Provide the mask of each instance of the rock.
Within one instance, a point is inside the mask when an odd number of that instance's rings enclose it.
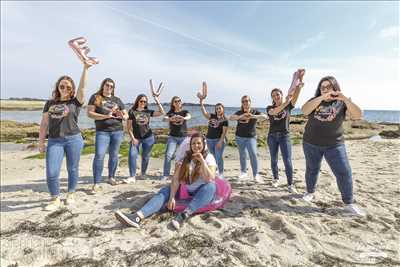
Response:
[[[400,138],[400,130],[393,131],[389,130],[386,130],[382,131],[378,134],[382,137],[392,139],[396,138]]]

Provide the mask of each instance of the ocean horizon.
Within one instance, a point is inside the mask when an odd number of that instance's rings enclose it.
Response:
[[[400,123],[400,110],[363,110],[363,119],[369,122],[382,123]],[[27,111],[21,111],[1,110],[1,120],[10,120],[20,122],[40,123],[42,111],[41,110]],[[188,121],[188,127],[191,127],[201,125],[207,125],[207,121],[203,116],[199,107],[195,105],[188,105],[183,107],[192,114],[192,119]],[[87,116],[86,109],[82,109],[79,118],[78,124],[81,129],[94,128],[94,121]],[[168,127],[167,122],[162,121],[162,117],[152,118],[150,125],[153,128],[159,128]],[[228,115],[232,114],[241,108],[239,107],[225,107],[225,113]],[[300,108],[296,108],[292,110],[292,115],[300,115],[302,113]],[[214,111],[213,106],[209,105],[205,107],[209,113]],[[148,108],[157,110],[157,108],[154,104],[150,104]],[[169,105],[163,105],[166,112],[169,110]],[[262,112],[266,112],[265,108],[255,108]],[[128,110],[131,106],[129,104],[126,106]],[[235,125],[234,122],[230,125]]]

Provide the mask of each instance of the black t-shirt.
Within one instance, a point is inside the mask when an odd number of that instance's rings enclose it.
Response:
[[[96,94],[91,96],[88,105],[94,105],[95,107],[95,112],[101,114],[109,114],[110,112],[114,112],[119,110],[121,111],[125,109],[124,105],[120,98],[114,96],[108,97],[102,97],[102,101],[99,107],[95,105]],[[124,130],[123,129],[122,119],[112,118],[102,120],[95,120],[96,131],[107,131],[107,132]]]
[[[236,136],[249,138],[251,137],[255,137],[256,135],[256,125],[257,119],[248,119],[246,120],[239,120],[237,123],[236,132]],[[255,109],[251,109],[250,113],[254,115],[260,115],[261,113]],[[239,116],[245,113],[241,110],[238,111],[234,114]]]
[[[182,137],[186,136],[187,130],[187,125],[186,120],[181,121],[183,122],[169,122],[169,126],[170,130],[169,135],[171,136],[178,137]],[[183,111],[177,112],[169,111],[167,114],[168,117],[172,117],[176,115],[179,115],[183,117],[186,117],[187,113],[188,114],[190,113],[186,110],[181,110]]]
[[[56,138],[68,136],[73,135],[80,133],[80,130],[77,124],[79,114],[82,104],[75,98],[66,101],[62,101],[48,100],[45,104],[43,111],[43,113],[48,113],[49,121],[48,128],[49,126],[49,138]]]
[[[322,101],[318,107],[314,111],[308,115],[308,121],[305,127],[305,131],[303,137],[304,142],[320,146],[330,146],[344,142],[344,135],[343,137],[344,130],[342,126],[345,116],[347,108],[343,101],[335,100],[336,101],[328,102]]]
[[[290,113],[291,111],[294,107],[291,102],[283,109],[283,110],[276,115],[270,115],[269,113],[270,109],[276,108],[276,106],[271,105],[266,108],[267,113],[270,121],[269,133],[274,133],[278,132],[287,134],[289,131]]]
[[[129,120],[132,120],[132,126],[134,137],[138,139],[144,139],[152,135],[152,131],[150,128],[150,117],[152,117],[154,112],[154,110],[150,110],[148,109],[140,111],[130,109],[128,113],[129,117]]]
[[[225,126],[228,127],[228,120],[225,118],[218,118],[216,114],[214,113],[215,114],[210,114],[210,118],[208,122],[208,129],[207,133],[206,138],[213,139],[217,139],[221,137],[223,131],[223,127]]]

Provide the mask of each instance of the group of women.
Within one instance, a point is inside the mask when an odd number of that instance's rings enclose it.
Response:
[[[213,200],[216,192],[215,177],[223,178],[224,174],[223,154],[228,126],[228,120],[237,121],[235,136],[240,158],[240,179],[247,177],[247,155],[249,155],[253,178],[257,182],[261,182],[257,153],[256,124],[258,120],[269,119],[270,125],[267,137],[269,152],[271,157],[272,183],[276,188],[279,180],[278,167],[278,152],[280,148],[283,159],[289,193],[296,193],[293,181],[293,169],[291,157],[291,144],[289,130],[290,114],[296,103],[303,84],[302,80],[291,94],[285,98],[281,90],[276,88],[271,91],[272,104],[266,108],[266,114],[251,107],[251,98],[246,95],[241,98],[241,109],[227,117],[222,103],[215,104],[215,112],[209,113],[204,106],[204,97],[199,96],[201,112],[208,121],[208,128],[206,136],[198,132],[187,137],[187,121],[191,118],[191,114],[183,108],[182,101],[177,95],[172,98],[169,111],[165,113],[158,95],[153,95],[158,110],[148,109],[148,97],[144,94],[138,95],[131,109],[127,111],[122,101],[115,94],[116,83],[111,78],[106,78],[102,82],[98,91],[90,97],[87,108],[87,115],[95,121],[96,131],[93,171],[94,183],[91,194],[99,192],[105,156],[108,150],[108,183],[114,185],[120,182],[115,177],[120,146],[124,136],[123,122],[127,120],[127,129],[130,140],[129,159],[129,177],[122,182],[133,183],[136,179],[136,164],[140,149],[142,153],[141,174],[145,176],[149,163],[150,155],[155,139],[150,126],[151,117],[163,116],[165,121],[169,121],[169,132],[165,154],[162,180],[169,179],[171,166],[177,147],[183,146],[186,138],[187,147],[180,156],[176,156],[176,162],[170,185],[163,188],[138,211],[132,214],[125,214],[119,211],[115,212],[116,218],[128,226],[138,226],[143,219],[164,208],[173,210],[175,206],[175,199],[180,184],[187,184],[192,198],[186,209],[173,220],[173,225],[177,228],[197,210]],[[354,119],[359,119],[362,113],[359,107],[343,94],[335,78],[328,76],[321,79],[313,97],[303,105],[302,110],[308,117],[303,139],[303,148],[306,161],[306,192],[303,197],[306,202],[313,200],[322,157],[326,159],[334,174],[347,211],[357,215],[363,215],[362,211],[354,204],[351,171],[344,144],[342,124],[347,115]],[[65,202],[68,205],[75,202],[75,191],[79,174],[79,162],[83,141],[78,125],[78,117],[85,98],[85,90],[89,66],[85,63],[77,91],[73,80],[68,76],[62,76],[57,80],[51,99],[46,102],[43,112],[40,130],[40,152],[46,152],[46,169],[47,183],[52,199],[44,210],[55,210],[61,206],[59,183],[59,176],[64,153],[66,157],[68,176],[68,191]],[[46,150],[45,139],[48,132],[48,144]]]

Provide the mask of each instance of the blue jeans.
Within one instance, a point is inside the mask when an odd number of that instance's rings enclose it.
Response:
[[[80,133],[75,135],[56,138],[49,138],[48,143],[46,155],[46,169],[47,183],[51,196],[55,197],[60,194],[59,178],[61,166],[63,159],[65,153],[66,159],[68,175],[68,192],[74,192],[76,187],[79,176],[79,164],[81,151],[83,147],[83,139]]]
[[[165,176],[170,176],[171,162],[174,156],[177,146],[181,144],[185,138],[186,137],[179,137],[169,136],[167,142],[167,144],[165,154],[163,170],[163,175]]]
[[[188,204],[187,208],[193,213],[210,203],[214,199],[216,191],[216,186],[214,182],[210,182],[205,184],[201,186],[192,194],[193,196],[192,200]],[[143,206],[140,210],[145,218],[163,209],[168,201],[170,196],[170,186],[165,186]],[[178,195],[179,189],[177,193]]]
[[[282,157],[285,167],[285,171],[288,185],[293,185],[293,169],[291,157],[292,157],[292,151],[291,146],[290,135],[283,133],[278,132],[274,133],[269,133],[267,139],[271,160],[271,167],[274,179],[279,179],[278,172],[278,151],[280,147]]]
[[[303,142],[303,148],[306,161],[306,171],[305,176],[307,192],[314,194],[323,156],[326,160],[336,178],[337,184],[341,193],[342,199],[345,204],[351,204],[353,201],[352,173],[344,144],[339,144],[332,146],[318,146]]]
[[[142,146],[142,154],[141,171],[141,175],[145,175],[148,167],[150,156],[151,151],[155,141],[154,135],[152,135],[148,137],[143,139],[136,139],[139,141],[137,145],[135,147],[132,143],[130,144],[128,162],[129,162],[129,166],[130,176],[135,176],[136,174],[136,168],[137,160],[139,153],[139,148],[141,144]]]
[[[240,168],[242,173],[248,172],[247,171],[247,152],[248,152],[250,159],[250,163],[252,168],[253,174],[255,177],[258,173],[258,169],[257,148],[257,141],[256,137],[253,137],[249,138],[236,136],[236,142],[239,150],[240,162]]]
[[[104,160],[105,155],[108,149],[109,154],[108,167],[108,178],[114,178],[118,163],[118,157],[120,146],[123,140],[123,131],[114,131],[110,132],[100,131],[96,131],[95,148],[95,155],[93,163],[93,170],[94,184],[100,183],[101,179],[103,170]]]
[[[223,175],[224,169],[223,154],[225,146],[225,142],[223,142],[221,149],[218,149],[216,146],[220,139],[207,139],[207,143],[208,149],[213,156],[215,157],[218,168],[218,173],[221,175]]]

